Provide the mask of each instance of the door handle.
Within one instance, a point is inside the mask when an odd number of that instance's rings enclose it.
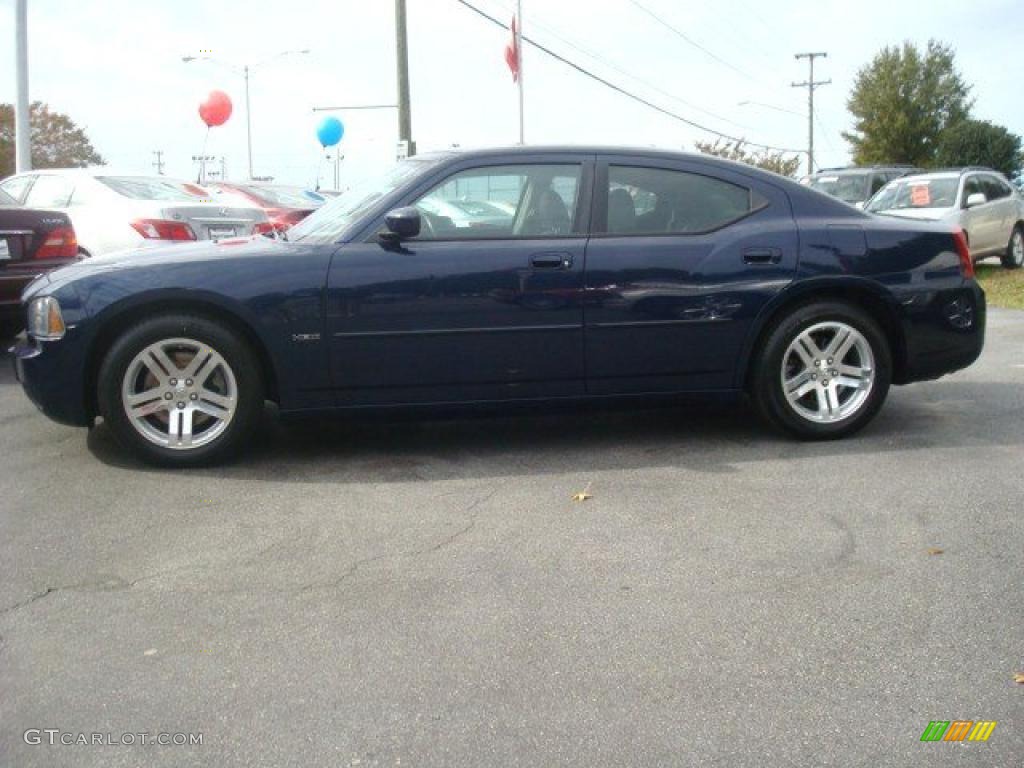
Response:
[[[748,264],[777,264],[781,261],[782,253],[780,249],[776,248],[748,248],[743,251],[743,261]]]
[[[533,268],[540,269],[570,269],[573,262],[573,258],[572,254],[565,252],[547,252],[534,254],[530,258],[530,263]]]

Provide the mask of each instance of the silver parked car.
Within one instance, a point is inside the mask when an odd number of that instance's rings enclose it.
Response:
[[[46,169],[12,176],[0,182],[0,188],[22,204],[30,207],[61,210],[69,216],[77,234],[82,255],[97,256],[114,251],[177,241],[214,240],[262,233],[270,228],[266,215],[260,208],[249,205],[227,204],[199,198],[189,192],[187,183],[166,177],[115,172],[104,167],[88,169]]]
[[[869,212],[891,216],[948,222],[963,229],[974,261],[997,255],[1006,268],[1018,268],[1024,265],[1024,200],[1003,175],[988,168],[966,168],[911,175],[892,181],[879,191],[864,207]]]

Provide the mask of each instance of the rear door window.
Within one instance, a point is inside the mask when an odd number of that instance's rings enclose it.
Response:
[[[30,175],[23,175],[7,179],[0,184],[0,188],[14,199],[20,203],[28,186],[30,185],[34,177]]]
[[[74,189],[74,184],[67,178],[60,176],[48,174],[40,174],[30,189],[25,202],[25,206],[41,208],[63,208],[67,207]]]
[[[724,227],[767,205],[768,201],[754,190],[706,175],[668,169],[611,165],[608,172],[607,235],[694,234],[708,232]]]

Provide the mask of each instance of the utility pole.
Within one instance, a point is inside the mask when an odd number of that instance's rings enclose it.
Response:
[[[153,165],[159,175],[163,175],[164,163],[162,158],[164,153],[162,150],[154,150],[152,153],[155,158]]]
[[[415,144],[412,139],[408,63],[408,53],[406,11],[406,0],[395,0],[396,49],[399,135],[399,140],[406,143],[407,151],[407,156],[413,156],[415,152]]]
[[[15,0],[15,50],[16,92],[15,115],[16,173],[22,173],[32,170],[31,158],[30,109],[28,91],[28,47],[27,24],[27,0]]]
[[[819,81],[814,81],[814,63],[816,58],[827,58],[827,53],[822,52],[795,53],[796,60],[807,58],[809,62],[809,80],[799,83],[793,82],[791,87],[808,87],[808,176],[814,172],[814,91],[819,86],[831,84],[831,79]]]

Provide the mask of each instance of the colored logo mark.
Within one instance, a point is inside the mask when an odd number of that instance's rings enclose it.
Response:
[[[956,742],[963,741],[974,741],[983,742],[988,740],[998,721],[930,721],[921,736],[920,740],[929,742],[940,741]]]

